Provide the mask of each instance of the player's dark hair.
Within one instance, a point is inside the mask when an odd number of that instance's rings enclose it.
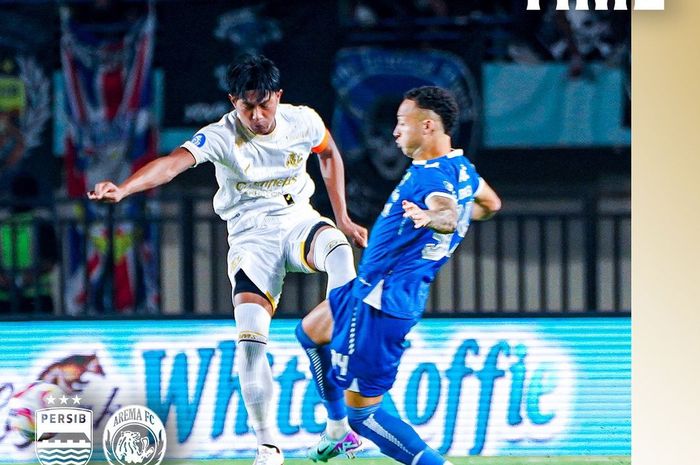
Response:
[[[229,65],[226,75],[228,90],[231,95],[237,97],[242,97],[248,91],[256,91],[258,95],[258,99],[262,100],[267,97],[269,93],[281,90],[280,81],[280,73],[274,62],[262,55],[253,55],[247,54],[241,56],[234,62]]]
[[[454,128],[458,118],[459,110],[457,103],[453,95],[445,89],[435,86],[423,86],[409,90],[404,94],[404,98],[415,102],[418,107],[422,109],[434,111],[441,119],[446,134],[450,134]]]

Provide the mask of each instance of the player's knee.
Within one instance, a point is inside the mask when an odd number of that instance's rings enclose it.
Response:
[[[377,404],[365,407],[352,407],[348,406],[347,410],[348,416],[348,421],[351,428],[357,433],[363,436],[367,437],[366,432],[367,428],[364,423],[372,414],[378,410],[381,404]]]
[[[306,349],[312,348],[317,346],[306,333],[303,328],[301,320],[295,329],[295,334],[297,339],[303,348]]]
[[[234,316],[238,332],[238,340],[239,344],[243,342],[266,344],[268,339],[271,317],[267,310],[261,305],[250,303],[244,303],[236,306],[234,310]]]
[[[314,264],[317,270],[322,271],[327,271],[326,260],[330,254],[337,250],[342,250],[347,254],[349,263],[352,267],[353,261],[352,250],[348,241],[344,234],[336,228],[331,227],[324,229],[317,233],[314,240],[313,255]]]

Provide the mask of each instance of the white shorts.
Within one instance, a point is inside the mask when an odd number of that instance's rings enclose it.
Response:
[[[249,278],[267,297],[275,310],[279,300],[286,272],[295,272],[312,273],[316,271],[308,264],[304,253],[305,243],[312,228],[321,221],[333,226],[334,224],[330,219],[323,217],[308,204],[286,209],[282,214],[269,215],[261,214],[253,219],[249,218],[235,224],[229,224],[228,246],[228,274],[232,287],[232,296],[236,286],[235,274],[242,269]],[[245,223],[245,227],[241,228],[241,223]]]

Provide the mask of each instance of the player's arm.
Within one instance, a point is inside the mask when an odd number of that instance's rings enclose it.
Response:
[[[457,206],[454,199],[440,195],[432,195],[427,198],[426,202],[427,210],[423,210],[414,203],[405,200],[401,203],[404,210],[404,217],[412,219],[415,228],[426,227],[434,230],[439,233],[447,234],[452,233],[457,229]]]
[[[181,147],[176,149],[166,156],[158,158],[145,165],[130,176],[125,181],[118,185],[110,181],[104,181],[96,184],[94,190],[88,193],[88,199],[110,203],[118,202],[128,195],[146,190],[168,183],[179,174],[191,167],[195,164],[195,157],[187,150]]]
[[[501,209],[501,200],[494,190],[487,184],[485,180],[481,179],[479,188],[474,198],[470,217],[473,220],[481,221],[490,219],[495,213]]]
[[[367,229],[353,222],[348,215],[345,194],[345,188],[344,167],[341,155],[331,135],[328,131],[320,149],[316,151],[319,158],[321,172],[328,194],[338,228],[345,234],[352,239],[357,246],[366,247],[368,234]]]

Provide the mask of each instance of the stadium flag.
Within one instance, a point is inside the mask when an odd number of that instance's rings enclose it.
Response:
[[[99,25],[80,23],[73,19],[68,8],[61,9],[61,55],[66,104],[65,171],[68,197],[85,200],[86,193],[97,182],[107,179],[121,181],[156,156],[158,134],[152,107],[152,65],[156,20],[153,6],[149,5],[148,13],[135,21],[125,21]],[[65,235],[68,243],[67,277],[65,283],[66,309],[69,314],[77,314],[84,310],[129,312],[138,309],[156,313],[159,305],[157,228],[155,224],[133,221],[142,217],[150,202],[143,198],[130,198],[114,207],[113,268],[107,269],[108,228],[106,222],[109,207],[84,201],[77,204],[77,216],[84,220]]]

